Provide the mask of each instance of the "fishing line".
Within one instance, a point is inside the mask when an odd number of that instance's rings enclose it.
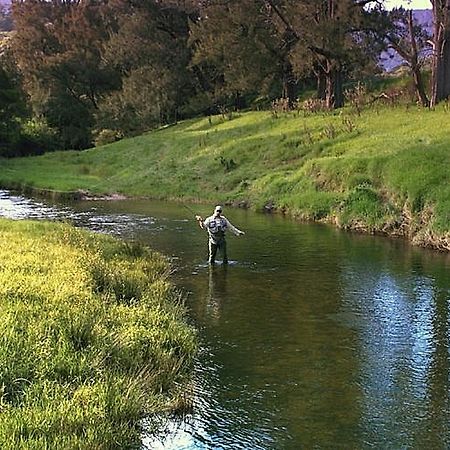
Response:
[[[182,206],[183,204],[183,208],[184,207],[195,216],[197,215],[192,209],[183,203]]]

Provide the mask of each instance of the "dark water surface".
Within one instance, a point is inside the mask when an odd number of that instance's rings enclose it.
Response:
[[[17,218],[39,218],[66,219],[90,229],[141,241],[173,258],[175,282],[186,292],[191,318],[199,329],[203,346],[196,369],[194,413],[183,420],[168,423],[167,436],[158,440],[144,437],[145,448],[168,449],[319,449],[395,448],[450,449],[450,365],[449,344],[450,256],[412,247],[402,241],[345,233],[326,226],[298,224],[282,218],[229,209],[224,211],[231,222],[248,233],[243,237],[228,236],[231,265],[209,268],[206,264],[206,237],[182,205],[147,201],[85,202],[70,204],[54,204],[15,196],[3,190],[0,194],[0,215]],[[195,208],[199,214],[209,214],[212,206]]]

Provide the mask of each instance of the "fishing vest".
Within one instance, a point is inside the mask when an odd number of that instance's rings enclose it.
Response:
[[[213,218],[207,222],[207,230],[209,234],[210,238],[213,243],[217,243],[223,240],[225,236],[225,232],[227,228],[227,221],[222,217]]]

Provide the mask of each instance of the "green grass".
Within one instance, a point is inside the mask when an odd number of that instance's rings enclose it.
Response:
[[[450,114],[444,107],[434,111],[402,106],[397,108],[375,107],[356,116],[349,109],[331,114],[318,114],[304,117],[302,113],[283,114],[276,119],[269,111],[240,114],[229,120],[218,117],[191,120],[138,137],[82,152],[59,152],[39,157],[2,161],[3,169],[0,174],[0,184],[4,186],[32,185],[41,188],[69,191],[83,189],[96,193],[120,193],[131,196],[218,202],[245,202],[256,209],[270,203],[291,214],[302,218],[335,222],[341,226],[369,231],[406,234],[417,243],[426,243],[441,248],[448,246],[450,203],[448,122]]]
[[[109,237],[89,234],[63,224],[0,220],[0,449],[90,449],[139,448],[142,417],[166,410],[184,407],[182,386],[186,387],[196,349],[196,334],[184,321],[184,310],[178,295],[168,280],[169,266],[163,257],[140,246],[120,242]]]

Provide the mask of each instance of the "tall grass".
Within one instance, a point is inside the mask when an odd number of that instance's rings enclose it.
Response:
[[[428,242],[440,248],[450,247],[450,199],[448,135],[447,126],[450,115],[444,106],[432,111],[407,106],[389,107],[382,106],[364,110],[355,114],[350,108],[334,113],[280,113],[276,117],[267,111],[234,115],[232,121],[220,116],[188,121],[134,138],[83,152],[57,152],[40,157],[1,161],[0,185],[7,186],[33,185],[37,187],[64,190],[86,189],[96,193],[116,192],[132,196],[144,196],[156,198],[238,203],[244,202],[256,208],[271,204],[287,213],[307,219],[332,221],[343,227],[356,228],[371,232],[382,231],[407,235],[419,243]]]
[[[163,257],[145,248],[120,242],[109,237],[90,234],[63,224],[0,220],[0,449],[22,449],[70,448],[85,449],[138,448],[140,439],[140,419],[169,407],[180,395],[179,389],[188,379],[196,346],[196,334],[183,320],[184,311],[179,296],[168,281],[168,264]]]

